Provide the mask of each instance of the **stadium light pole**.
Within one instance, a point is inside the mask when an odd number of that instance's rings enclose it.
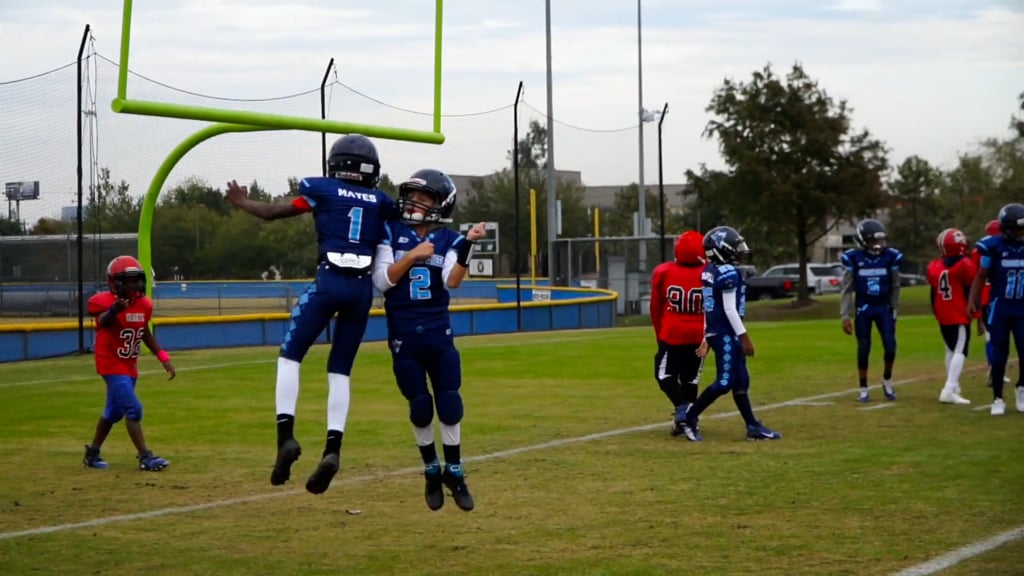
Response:
[[[637,33],[638,77],[638,147],[639,155],[637,229],[637,236],[646,236],[646,204],[644,180],[644,121],[653,121],[653,116],[644,109],[643,105],[642,26],[642,9],[641,0],[637,0]],[[645,273],[647,265],[646,241],[642,240],[639,243],[639,268],[641,273]]]
[[[662,125],[665,117],[668,111],[668,104],[666,101],[659,115],[658,124],[658,168],[659,190],[659,209],[660,231],[661,262],[666,262],[665,231],[665,201],[663,177],[662,135]]]
[[[547,139],[546,160],[547,218],[548,263],[548,280],[550,285],[554,285],[557,273],[556,259],[557,221],[558,216],[557,211],[556,185],[554,163],[554,148],[553,133],[554,129],[553,114],[552,46],[551,35],[551,0],[545,0],[546,69],[546,94],[547,114],[546,121]]]

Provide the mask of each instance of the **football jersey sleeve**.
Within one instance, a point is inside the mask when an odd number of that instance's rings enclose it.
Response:
[[[113,294],[110,292],[101,292],[90,297],[87,303],[87,313],[91,316],[98,316],[109,309],[113,304],[115,299]]]
[[[650,309],[650,314],[653,328],[655,329],[656,338],[660,331],[661,321],[664,308],[664,291],[662,284],[663,274],[665,269],[664,265],[660,265],[655,268],[652,277],[651,286]]]

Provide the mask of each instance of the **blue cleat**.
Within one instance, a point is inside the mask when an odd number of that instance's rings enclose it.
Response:
[[[474,506],[474,500],[466,486],[464,474],[461,465],[446,464],[444,471],[442,473],[442,480],[444,485],[448,487],[457,506],[462,510],[467,512],[473,510]]]
[[[102,458],[100,454],[100,449],[85,445],[85,454],[83,458],[83,463],[85,467],[97,469],[107,469],[109,466]]]
[[[425,480],[425,498],[428,508],[433,511],[441,509],[444,504],[444,498],[442,476],[442,470],[439,462],[436,461],[425,466],[424,474]]]
[[[756,425],[748,425],[746,436],[748,440],[777,440],[782,438],[781,434],[770,429],[758,422]]]
[[[866,403],[870,401],[870,397],[869,392],[867,388],[862,388],[859,393],[858,398],[857,396],[857,401],[861,403]]]
[[[140,453],[137,457],[139,461],[139,470],[144,471],[161,471],[168,467],[170,463],[169,461],[153,454],[150,450],[144,453]]]

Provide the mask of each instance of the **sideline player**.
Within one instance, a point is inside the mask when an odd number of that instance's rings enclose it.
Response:
[[[969,348],[971,319],[967,314],[967,298],[977,270],[968,253],[969,249],[966,237],[960,229],[947,228],[938,235],[936,242],[940,257],[931,261],[927,269],[927,278],[931,287],[930,296],[933,313],[937,321],[946,348],[945,355],[946,380],[938,400],[943,403],[966,405],[971,402],[961,396],[960,378]]]

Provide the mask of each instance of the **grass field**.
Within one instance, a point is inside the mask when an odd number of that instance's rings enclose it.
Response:
[[[654,341],[647,327],[461,338],[466,414],[463,430],[467,475],[478,509],[464,514],[451,502],[434,514],[423,503],[419,460],[403,401],[393,384],[387,350],[382,343],[365,343],[353,374],[353,396],[341,471],[328,493],[314,497],[301,489],[323,446],[326,347],[316,346],[305,363],[296,433],[306,452],[293,469],[293,483],[276,489],[267,482],[274,455],[274,348],[182,352],[174,357],[180,376],[168,383],[151,357],[141,358],[140,393],[146,407],[145,425],[151,447],[174,463],[165,473],[138,473],[127,434],[117,426],[104,449],[110,471],[83,470],[79,461],[103,402],[102,386],[88,357],[0,365],[0,574],[436,574],[653,575],[890,574],[1024,524],[1023,416],[1011,408],[1002,419],[974,409],[987,403],[980,347],[976,343],[962,384],[974,407],[939,405],[943,353],[935,325],[927,316],[900,319],[897,402],[855,403],[854,343],[833,319],[825,321],[753,323],[752,398],[762,420],[785,436],[780,442],[748,443],[729,396],[721,399],[702,420],[705,442],[696,445],[668,435],[671,408],[653,381]],[[941,572],[950,575],[1019,575],[1024,564],[1024,541],[1018,539]],[[875,353],[871,382],[877,385],[879,360]]]

